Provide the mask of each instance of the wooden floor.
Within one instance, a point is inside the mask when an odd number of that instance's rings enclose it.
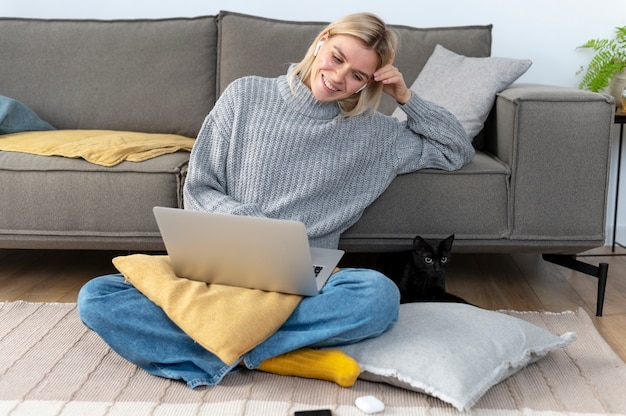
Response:
[[[609,275],[603,317],[595,318],[597,279],[544,261],[539,254],[455,254],[447,271],[448,290],[483,308],[495,310],[500,309],[547,311],[560,312],[566,310],[575,310],[581,307],[592,317],[599,331],[618,354],[626,361],[626,256],[587,256],[580,259],[595,265],[604,262],[609,263]],[[78,291],[86,281],[98,275],[114,272],[111,260],[114,256],[128,254],[115,252],[79,251],[0,250],[0,301],[63,302],[75,302]],[[346,255],[343,265],[367,267],[370,256]],[[611,254],[610,248],[604,247],[583,254]],[[619,247],[615,253],[626,255],[626,250]]]

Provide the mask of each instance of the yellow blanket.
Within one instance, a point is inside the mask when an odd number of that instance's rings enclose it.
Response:
[[[0,135],[0,150],[27,153],[46,156],[61,156],[71,158],[82,158],[92,163],[104,166],[113,166],[125,160],[136,162],[143,161],[158,156],[175,152],[180,150],[191,151],[195,139],[177,135],[100,130],[54,130],[50,131],[23,132],[4,135]]]
[[[284,294],[215,284],[207,284],[178,277],[173,272],[168,256],[153,256],[140,254],[113,258],[113,263],[129,282],[147,297],[163,309],[170,319],[198,343],[229,365],[235,364],[243,354],[249,351],[273,334],[288,318],[301,301],[301,296]]]

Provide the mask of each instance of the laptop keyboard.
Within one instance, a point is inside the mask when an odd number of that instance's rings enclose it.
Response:
[[[314,271],[314,275],[317,277],[320,272],[321,272],[324,267],[325,266],[318,266],[314,265],[313,267]]]

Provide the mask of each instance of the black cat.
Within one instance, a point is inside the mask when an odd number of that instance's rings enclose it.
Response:
[[[445,267],[449,263],[454,236],[454,234],[445,239],[438,241],[427,241],[417,235],[414,239],[412,251],[383,253],[379,255],[377,269],[395,282],[401,293],[401,303],[420,302],[445,302],[468,303],[463,299],[446,291],[445,284]]]

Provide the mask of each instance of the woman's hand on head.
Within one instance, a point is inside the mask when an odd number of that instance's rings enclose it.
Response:
[[[406,104],[410,99],[412,94],[405,82],[402,73],[393,65],[394,57],[392,57],[389,63],[377,70],[374,74],[374,80],[380,82],[384,85],[383,90],[385,93],[389,95],[401,104]]]

